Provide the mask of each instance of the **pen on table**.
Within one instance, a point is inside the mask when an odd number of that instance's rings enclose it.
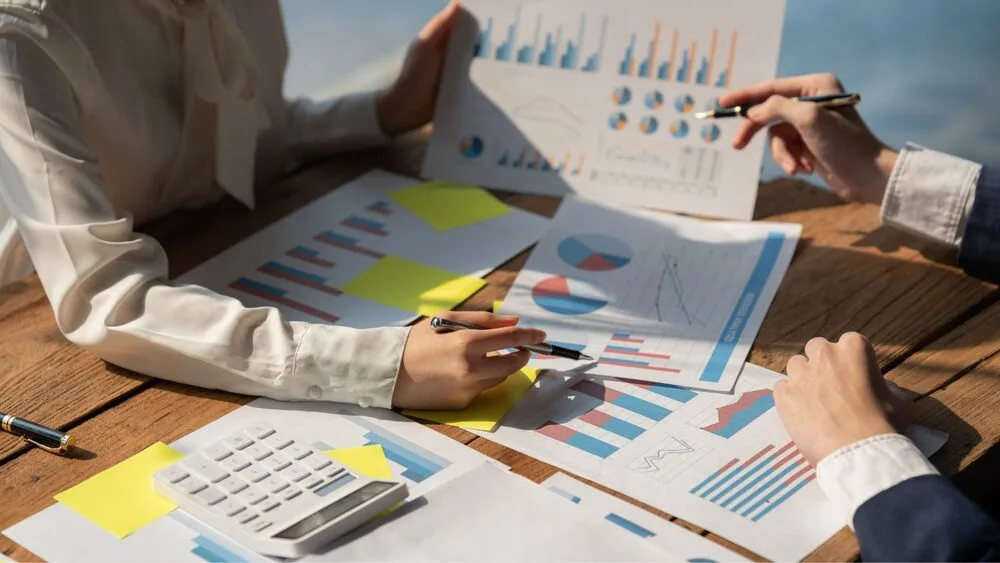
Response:
[[[819,107],[830,108],[848,106],[852,106],[860,103],[861,98],[860,94],[854,93],[839,93],[825,95],[791,98],[798,101],[816,103]],[[698,119],[719,118],[740,117],[746,117],[748,112],[755,104],[751,104],[718,109],[696,113],[695,116]]]
[[[47,451],[58,454],[64,454],[75,444],[75,439],[68,434],[7,414],[0,412],[0,430],[19,437],[25,441]]]
[[[593,357],[574,350],[545,342],[539,344],[522,346],[519,348],[535,353],[548,356],[560,357],[576,361],[593,361]],[[443,332],[457,330],[486,330],[483,327],[437,317],[431,318],[431,326],[434,330]]]

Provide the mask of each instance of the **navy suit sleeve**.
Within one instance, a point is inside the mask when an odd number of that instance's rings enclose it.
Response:
[[[962,242],[959,252],[959,264],[967,273],[978,278],[1000,284],[1000,168],[983,166],[975,191],[973,206],[967,220]]]
[[[938,475],[926,475],[906,480],[874,496],[859,507],[854,516],[854,523],[863,561],[1000,561],[1000,527],[981,508],[966,497],[945,477]]]

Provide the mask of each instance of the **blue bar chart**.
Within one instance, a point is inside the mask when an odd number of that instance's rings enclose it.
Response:
[[[695,84],[716,87],[729,87],[732,77],[738,41],[738,31],[732,31],[728,38],[727,57],[722,59],[722,45],[725,40],[717,29],[713,29],[708,37],[701,41],[701,37],[691,35],[676,28],[667,33],[660,21],[655,21],[647,39],[640,40],[640,33],[631,32],[618,66],[618,74],[622,76]]]
[[[511,22],[501,30],[493,16],[487,17],[480,27],[479,37],[474,50],[475,58],[547,68],[594,73],[600,71],[608,30],[608,17],[602,17],[595,23],[589,22],[586,15],[580,15],[575,25],[548,24],[544,14],[538,13],[531,17],[525,17],[520,5],[515,11]]]
[[[367,441],[366,445],[381,445],[388,460],[404,469],[401,476],[415,483],[420,483],[436,474],[449,465],[448,461],[420,447],[384,430],[372,427],[364,436]]]

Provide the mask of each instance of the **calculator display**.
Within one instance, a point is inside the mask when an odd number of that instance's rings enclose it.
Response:
[[[281,539],[295,540],[304,536],[364,503],[376,497],[394,486],[394,483],[378,482],[371,482],[363,487],[299,521],[273,537]]]

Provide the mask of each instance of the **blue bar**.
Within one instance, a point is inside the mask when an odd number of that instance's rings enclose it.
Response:
[[[312,257],[318,257],[318,251],[304,246],[295,246],[294,252]]]
[[[741,463],[730,471],[730,473],[713,485],[704,491],[699,496],[704,499],[705,499],[716,490],[720,487],[724,485],[732,479],[747,470],[748,468]]]
[[[667,61],[660,64],[657,74],[657,78],[663,80],[668,79],[670,70],[670,63],[671,62]]]
[[[418,484],[436,473],[429,468],[423,466],[411,459],[405,456],[405,452],[398,451],[395,446],[371,439],[366,445],[381,445],[387,459],[405,467],[406,468],[402,474],[402,476]]]
[[[630,395],[622,394],[611,401],[611,403],[636,413],[647,418],[658,421],[662,420],[671,414],[670,410],[665,408]]]
[[[368,445],[376,443],[381,445],[385,451],[386,457],[422,476],[420,479],[413,479],[418,482],[439,472],[443,466],[412,451],[404,445],[396,442],[388,437],[376,432],[369,432],[364,437],[372,442]]]
[[[636,39],[636,35],[632,34],[629,46],[627,47],[625,57],[620,65],[620,69],[619,71],[621,75],[626,76],[628,75],[628,71],[632,60]]]
[[[621,339],[630,339],[631,335],[627,333],[613,333],[612,338]]]
[[[646,431],[643,428],[623,420],[616,418],[611,418],[601,425],[601,428],[627,439],[632,440],[642,435]]]
[[[759,474],[742,488],[731,496],[720,505],[725,508],[736,499],[740,497],[763,480],[778,471],[777,476],[771,480],[763,487],[759,490],[754,492],[751,496],[751,498],[769,486],[774,484],[777,480],[791,472],[797,465],[793,463],[786,466],[779,471],[774,466],[770,467],[765,471]],[[738,507],[733,507],[732,512],[738,510]],[[747,499],[740,503],[741,505],[749,499]]]
[[[707,84],[708,79],[707,75],[708,67],[708,62],[706,58],[703,58],[701,67],[697,73],[696,78],[696,83],[704,85]]]
[[[488,57],[491,47],[490,43],[491,39],[493,23],[493,18],[489,17],[487,21],[487,26],[481,30],[480,37],[475,49],[475,57],[485,58]]]
[[[625,518],[614,513],[610,513],[606,515],[605,519],[638,536],[645,538],[656,536],[654,533]]]
[[[665,384],[655,384],[645,388],[652,393],[684,403],[698,396],[698,393],[687,389]]]
[[[209,563],[239,563],[245,560],[207,537],[201,535],[194,537],[194,541],[197,547],[190,552]]]
[[[553,41],[551,32],[547,32],[546,35],[545,46],[539,57],[539,66],[552,66],[554,58],[555,45]]]
[[[719,382],[731,355],[745,328],[746,320],[752,313],[762,291],[767,282],[780,254],[785,236],[778,232],[769,232],[757,262],[748,280],[741,296],[720,336],[716,347],[699,379],[701,381]]]
[[[718,470],[713,473],[707,478],[701,482],[689,491],[692,494],[696,494],[699,489],[700,489],[721,475],[723,472],[722,470]],[[740,469],[737,466],[736,470]]]
[[[632,360],[628,360],[616,358],[608,358],[603,356],[597,361],[612,361],[616,363],[623,364],[628,366],[641,367],[649,367],[649,362],[640,361]]]
[[[282,289],[266,284],[258,282],[248,278],[242,277],[236,282],[238,283],[255,289],[264,292],[280,297],[285,295],[286,291]]]
[[[627,353],[632,352],[639,352],[641,348],[635,347],[630,347],[614,345],[609,345],[605,348],[605,352],[623,352]]]
[[[687,74],[689,65],[689,52],[686,48],[683,52],[681,65],[679,65],[677,73],[677,81],[682,82],[686,81]]]
[[[582,499],[581,498],[566,491],[558,487],[550,486],[549,490],[567,499],[576,504],[580,503]]]
[[[386,226],[382,223],[363,217],[355,215],[351,215],[348,219],[348,223],[349,222],[379,230],[383,229]]]
[[[739,511],[744,506],[770,487],[772,486],[791,471],[800,467],[799,462],[790,462],[788,467],[745,498],[732,508],[733,512]],[[755,479],[754,483],[745,488],[734,496],[738,496],[744,492],[748,488],[761,479]]]
[[[329,239],[332,241],[348,245],[357,245],[360,240],[352,238],[330,231],[325,231],[321,233],[322,237]]]
[[[648,59],[647,59],[640,63],[638,75],[642,77],[649,77],[649,63]]]
[[[265,267],[279,271],[306,280],[322,284],[326,282],[326,278],[290,267],[281,264],[273,261],[270,261],[265,264]]]
[[[746,472],[711,499],[711,502],[717,504],[719,500],[759,471],[774,462],[776,458],[772,449],[772,453],[766,455],[757,461],[755,465],[749,468]]]
[[[602,458],[606,458],[615,453],[619,449],[615,446],[607,443],[583,433],[577,431],[574,435],[567,439],[565,443],[591,454]]]
[[[719,78],[716,84],[717,87],[723,87],[726,85],[726,81],[728,77],[728,68],[720,73]]]
[[[800,482],[784,495],[778,499],[764,510],[752,518],[752,521],[756,522],[762,518],[771,511],[775,509],[802,488],[810,482],[806,480]]]

